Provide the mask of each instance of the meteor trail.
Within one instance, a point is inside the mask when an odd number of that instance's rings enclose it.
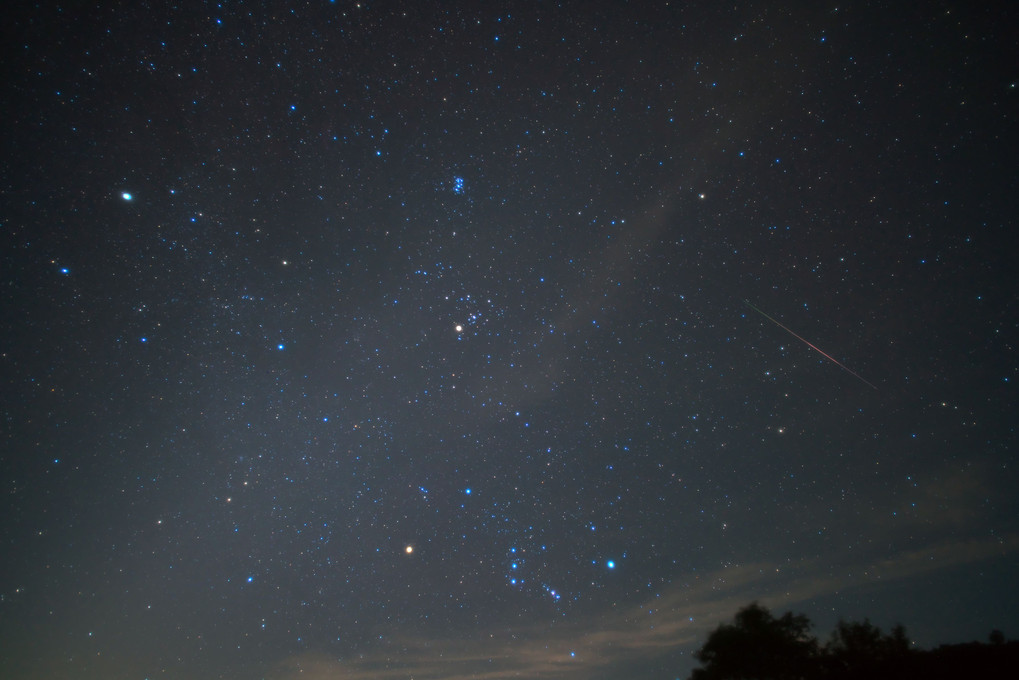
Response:
[[[796,338],[862,382],[874,389],[878,391],[878,387],[847,367],[836,359],[799,335],[755,306],[748,300],[743,300],[746,305]]]

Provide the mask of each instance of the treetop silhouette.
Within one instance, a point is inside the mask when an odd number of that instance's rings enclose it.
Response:
[[[902,625],[896,625],[888,635],[866,619],[862,622],[839,621],[826,644],[821,644],[811,633],[812,624],[806,616],[787,613],[776,619],[766,608],[755,602],[737,611],[732,623],[720,624],[694,656],[703,665],[692,672],[691,680],[876,680],[921,677],[930,680],[968,678],[1019,678],[1019,641],[1007,641],[1000,631],[992,631],[989,644],[973,643],[941,646],[933,650],[914,650]]]

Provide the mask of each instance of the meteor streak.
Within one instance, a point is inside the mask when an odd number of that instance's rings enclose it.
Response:
[[[755,306],[748,300],[743,300],[746,305],[796,338],[820,354],[851,375],[872,388],[878,391],[878,387],[847,367],[836,359],[799,335]]]

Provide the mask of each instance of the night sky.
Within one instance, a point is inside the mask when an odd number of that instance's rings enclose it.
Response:
[[[26,679],[502,680],[664,680],[687,676],[709,631],[751,601],[808,615],[824,637],[839,617],[902,625],[919,647],[1019,633],[1019,469],[1016,465],[1019,291],[1019,74],[1015,8],[975,2],[314,2],[14,3],[4,17],[0,239],[0,677]]]

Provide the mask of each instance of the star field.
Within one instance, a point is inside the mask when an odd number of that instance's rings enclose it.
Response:
[[[1019,524],[1015,454],[1017,117],[1013,10],[954,2],[908,9],[891,3],[392,3],[312,2],[20,6],[7,22],[2,180],[2,346],[0,675],[9,678],[685,678],[708,631],[749,601],[806,612],[824,630],[839,617],[903,624],[919,646],[984,638],[993,627],[1015,635]]]

